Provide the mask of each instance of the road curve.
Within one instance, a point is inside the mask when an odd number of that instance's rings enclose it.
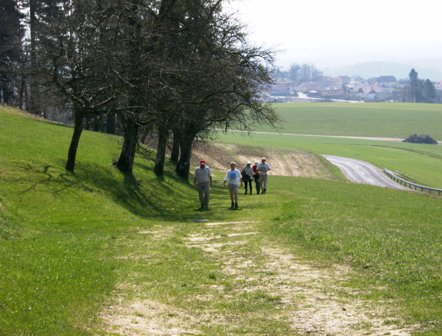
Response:
[[[359,160],[348,158],[329,155],[323,155],[327,160],[338,167],[344,174],[349,180],[355,183],[367,184],[382,187],[394,189],[410,190],[390,179],[384,174],[382,170],[371,164],[367,162]]]

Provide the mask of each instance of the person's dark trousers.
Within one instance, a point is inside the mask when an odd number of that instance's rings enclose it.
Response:
[[[261,193],[260,192],[260,189],[259,176],[254,176],[255,185],[257,194]]]
[[[244,182],[245,184],[245,194],[247,194],[248,190],[250,190],[250,194],[252,194],[252,181],[251,179],[249,180]]]

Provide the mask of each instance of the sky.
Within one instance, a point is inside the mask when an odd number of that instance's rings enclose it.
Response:
[[[432,62],[439,58],[442,68],[442,2],[438,0],[370,0],[366,1],[352,0],[231,0],[227,10],[235,13],[240,22],[246,25],[250,40],[254,45],[279,50],[276,64],[286,69],[293,63],[307,63],[322,67],[329,67],[375,61],[408,63],[418,60]]]

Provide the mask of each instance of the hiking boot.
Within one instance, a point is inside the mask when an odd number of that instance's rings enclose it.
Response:
[[[235,203],[234,208],[237,209],[238,209],[238,203]]]
[[[234,207],[234,203],[232,201],[230,209],[232,209],[233,211]]]

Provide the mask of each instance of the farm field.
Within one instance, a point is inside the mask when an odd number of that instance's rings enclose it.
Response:
[[[72,128],[51,124],[0,107],[0,335],[68,335],[100,336],[160,334],[240,335],[307,335],[311,334],[364,335],[402,334],[407,335],[440,335],[442,331],[442,204],[440,198],[425,195],[315,178],[271,176],[267,195],[239,195],[240,211],[230,211],[227,190],[221,187],[222,175],[216,174],[209,211],[199,212],[196,192],[190,184],[174,177],[173,166],[167,165],[165,179],[158,179],[152,172],[154,153],[145,147],[138,154],[133,177],[121,175],[112,165],[121,145],[120,138],[86,131],[81,139],[76,174],[67,174],[63,167]],[[318,317],[313,325],[310,316]]]
[[[377,137],[404,138],[412,134],[428,134],[437,139],[442,140],[442,104],[381,103],[282,103],[273,105],[282,119],[278,131],[299,134],[310,134]],[[257,130],[272,131],[270,127],[258,127]]]
[[[234,132],[220,134],[217,141],[223,143],[307,151],[315,153],[341,156],[364,160],[369,162],[381,168],[385,168],[395,171],[403,177],[413,182],[436,188],[442,188],[442,145],[426,145],[387,141],[330,137],[326,135],[357,136],[369,136],[385,138],[401,136],[392,127],[395,123],[400,123],[402,129],[425,129],[426,133],[440,134],[442,121],[442,106],[429,104],[417,104],[417,108],[410,104],[355,104],[333,103],[292,103],[290,104],[275,104],[276,110],[281,114],[282,126],[278,131],[264,131],[264,129],[249,134]],[[410,131],[404,131],[403,136],[409,135]],[[344,125],[350,122],[348,130]],[[414,113],[416,109],[420,110],[419,114]],[[330,118],[333,122],[326,123]],[[393,113],[390,106],[394,106]],[[313,134],[320,136],[309,136]]]

